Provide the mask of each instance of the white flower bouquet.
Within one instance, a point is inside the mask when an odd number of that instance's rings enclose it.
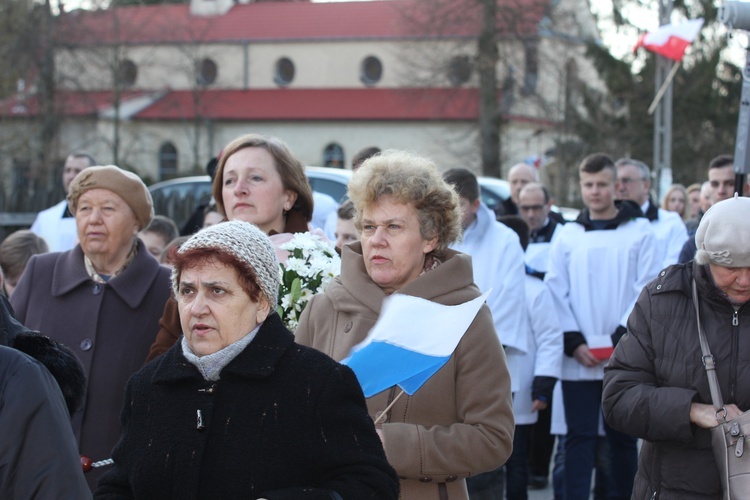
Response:
[[[323,292],[330,281],[340,274],[341,266],[340,258],[334,249],[323,239],[318,235],[307,233],[296,233],[291,240],[278,247],[287,251],[289,255],[285,263],[280,263],[280,277],[279,300],[277,311],[288,329],[293,332],[297,327],[302,312],[313,295]]]

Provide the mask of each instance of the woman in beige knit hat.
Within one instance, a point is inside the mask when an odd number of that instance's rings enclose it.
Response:
[[[119,416],[125,385],[130,376],[140,368],[158,329],[158,321],[170,291],[168,270],[160,266],[137,237],[138,230],[147,226],[153,215],[152,201],[148,189],[138,176],[114,166],[93,166],[79,173],[70,185],[68,197],[69,207],[76,220],[79,244],[70,251],[33,256],[29,262],[12,296],[12,304],[20,321],[27,326],[44,332],[72,349],[83,364],[87,378],[87,393],[83,408],[72,418],[80,452],[95,461],[108,458],[121,432]],[[86,475],[93,490],[102,469],[98,468]]]
[[[399,481],[386,459],[354,372],[319,352],[297,345],[275,310],[279,285],[278,264],[270,238],[254,225],[241,221],[228,221],[200,230],[171,255],[175,266],[171,277],[184,337],[156,361],[143,368],[129,381],[123,408],[124,435],[112,454],[114,466],[100,481],[96,498],[293,499],[397,499]]]

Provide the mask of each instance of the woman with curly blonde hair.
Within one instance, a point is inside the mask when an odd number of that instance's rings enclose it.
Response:
[[[458,305],[479,297],[481,293],[474,283],[470,256],[447,248],[461,235],[461,215],[458,196],[430,160],[402,151],[386,151],[365,161],[350,181],[348,194],[355,206],[355,225],[361,234],[361,241],[343,246],[341,275],[332,281],[324,293],[313,297],[302,315],[296,334],[297,343],[317,348],[337,360],[346,358],[352,348],[363,340],[378,319],[384,299],[394,293],[409,295],[444,305]],[[505,462],[511,451],[514,425],[511,406],[510,381],[505,359],[489,309],[484,304],[447,363],[411,396],[396,399],[397,386],[391,387],[366,399],[371,418],[384,422],[378,429],[388,459],[401,479],[401,499],[444,498],[468,499],[465,477],[495,469]],[[415,310],[403,323],[418,324],[422,310]]]

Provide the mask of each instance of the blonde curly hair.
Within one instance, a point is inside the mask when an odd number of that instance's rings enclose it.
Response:
[[[458,196],[452,187],[444,181],[436,166],[431,160],[406,151],[388,150],[366,160],[353,175],[348,186],[348,195],[355,207],[354,223],[358,231],[362,231],[362,215],[364,209],[376,203],[382,196],[390,196],[395,202],[413,205],[417,211],[421,236],[425,241],[437,237],[437,244],[431,254],[442,260],[448,247],[461,236],[461,215]]]

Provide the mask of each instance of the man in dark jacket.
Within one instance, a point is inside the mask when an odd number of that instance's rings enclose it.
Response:
[[[520,192],[524,186],[532,182],[538,182],[538,172],[536,168],[525,163],[519,163],[510,168],[508,175],[508,181],[511,186],[511,197],[503,201],[495,207],[495,212],[498,217],[505,215],[518,215],[518,210],[519,196]]]
[[[710,187],[710,201],[711,205],[730,198],[734,193],[734,184],[735,180],[734,167],[734,161],[732,156],[725,154],[721,154],[710,161],[708,172],[708,180]],[[695,236],[697,229],[690,232],[686,241],[680,253],[678,263],[686,263],[693,259],[696,251]],[[745,184],[744,190],[748,190],[748,184]]]
[[[4,297],[0,297],[0,428],[3,436],[0,440],[0,498],[89,498],[90,492],[84,478],[70,422],[70,415],[81,402],[83,395],[83,372],[71,353],[49,339],[29,330],[14,318],[9,304]],[[54,378],[44,364],[57,372]],[[61,386],[68,394],[68,398],[63,397]],[[38,358],[25,354],[22,350]]]

